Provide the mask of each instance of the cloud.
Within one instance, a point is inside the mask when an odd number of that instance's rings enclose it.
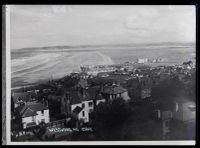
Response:
[[[195,7],[175,6],[127,6],[125,5],[121,6],[105,5],[92,6],[64,5],[60,6],[58,5],[54,6],[50,5],[37,5],[33,6],[25,5],[11,5],[11,33],[12,43],[15,47],[13,48],[20,48],[26,46],[43,46],[57,44],[94,44],[92,43],[100,44],[128,43],[135,41],[149,42],[162,41],[195,41]]]

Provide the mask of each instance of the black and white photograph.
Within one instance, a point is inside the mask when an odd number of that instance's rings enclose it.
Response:
[[[7,103],[6,118],[7,139],[12,143],[36,143],[55,144],[60,143],[64,144],[86,142],[122,142],[126,143],[133,142],[145,143],[145,141],[153,142],[182,141],[195,143],[196,137],[196,5],[191,5],[7,5],[6,19],[10,23],[6,25],[7,36],[9,47],[6,51],[8,56],[6,66],[10,68],[10,81],[10,89],[6,97]]]

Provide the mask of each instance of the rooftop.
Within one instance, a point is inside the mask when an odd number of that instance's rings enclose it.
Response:
[[[102,93],[109,94],[118,94],[123,93],[127,91],[126,89],[120,86],[116,85],[111,85],[113,86],[105,86],[102,91]]]
[[[95,99],[98,100],[105,99],[101,96],[100,92],[101,88],[100,86],[93,86],[95,87],[90,87],[87,89],[85,89],[81,91],[82,90],[73,90],[69,92],[69,94],[71,98],[71,104],[78,104],[82,102],[83,101],[87,101]],[[81,92],[84,91],[84,95],[83,92]]]
[[[78,114],[82,111],[83,108],[79,107],[78,105],[73,111],[73,113]]]
[[[12,95],[14,103],[16,103],[20,100],[24,101],[25,102],[31,101],[32,98],[36,98],[37,96],[35,92],[21,92],[19,93],[15,93]]]
[[[48,107],[47,107],[41,103],[27,102],[26,104],[18,107],[16,109],[20,114],[22,117],[27,117],[37,115],[37,113],[35,112],[48,109]]]

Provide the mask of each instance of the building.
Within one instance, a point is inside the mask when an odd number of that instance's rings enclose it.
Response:
[[[184,62],[182,65],[184,69],[188,69],[189,70],[193,68],[195,68],[195,63],[194,65],[193,61],[187,61],[189,62]]]
[[[90,121],[90,114],[100,102],[105,102],[105,100],[99,92],[100,91],[100,87],[89,87],[89,88],[82,89],[84,88],[78,88],[65,93],[62,98],[61,103],[62,101],[61,106],[62,113],[71,114],[75,114],[78,119],[78,120],[82,120],[85,124],[86,123]]]
[[[146,58],[139,58],[138,60],[137,58],[137,63],[144,64],[142,63],[147,63],[148,61],[148,59]]]
[[[130,100],[130,97],[128,95],[128,91],[124,88],[121,86],[114,83],[110,86],[104,86],[101,92],[104,97],[106,100],[107,101],[111,101],[115,99],[120,97],[127,101],[128,100]]]
[[[27,102],[30,102],[37,101],[37,94],[34,92],[23,92],[17,93],[13,92],[12,97],[11,95],[12,103],[14,103],[14,108],[18,107],[18,106],[22,105]]]
[[[48,102],[47,104],[47,101],[45,105],[41,103],[29,102],[28,102],[25,104],[17,107],[16,110],[18,114],[18,118],[21,118],[21,122],[24,129],[27,128],[38,125],[41,123],[49,123],[50,119],[49,114]]]
[[[177,98],[175,101],[175,107],[173,111],[173,115],[172,130],[172,134],[171,134],[173,139],[178,138],[178,139],[191,140],[195,140],[196,128],[196,105],[194,101],[189,101],[189,99],[181,98]]]
[[[156,113],[157,119],[161,122],[159,123],[163,125],[161,127],[162,135],[163,139],[182,140],[193,140],[195,139],[195,135],[196,129],[195,130],[196,116],[196,107],[195,102],[191,101],[188,100],[190,99],[181,98],[183,97],[180,97],[172,99],[174,101],[166,101],[157,103],[157,108]]]

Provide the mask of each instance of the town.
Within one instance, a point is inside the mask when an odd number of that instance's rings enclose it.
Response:
[[[80,71],[71,73],[60,79],[51,79],[46,83],[39,84],[34,86],[24,87],[18,90],[13,90],[11,97],[11,137],[12,141],[82,141],[98,141],[142,140],[191,140],[195,139],[196,106],[196,74],[195,61],[188,61],[179,65],[165,66],[152,66],[146,65],[147,59],[138,59],[137,63],[126,62],[121,64],[88,66],[82,66]],[[151,63],[159,62],[163,62],[163,59],[153,59]],[[60,132],[55,132],[54,128],[61,129]],[[73,130],[75,129],[90,129],[86,130]]]

